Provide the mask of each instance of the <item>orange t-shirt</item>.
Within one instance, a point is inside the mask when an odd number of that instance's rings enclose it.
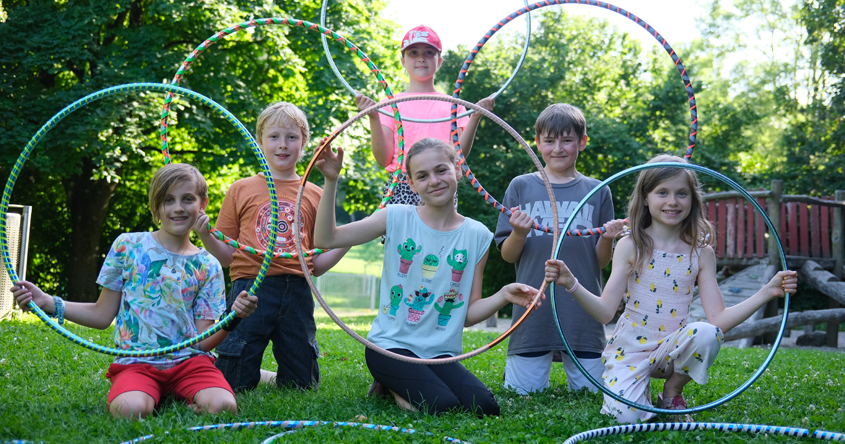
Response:
[[[269,238],[269,229],[272,213],[272,208],[266,180],[262,173],[254,176],[236,181],[227,192],[215,226],[224,234],[242,245],[247,245],[259,250],[267,250]],[[321,188],[310,182],[306,184],[303,196],[299,223],[294,223],[295,204],[300,182],[299,180],[282,180],[274,179],[278,201],[279,216],[277,223],[277,235],[275,248],[277,252],[296,253],[294,230],[297,226],[301,233],[303,250],[314,249],[313,243],[314,221],[322,192]],[[240,278],[256,278],[264,257],[241,251],[237,251],[230,266],[230,276],[232,280]],[[292,274],[302,276],[303,272],[298,259],[274,258],[266,275]],[[311,257],[306,259],[309,271],[314,272]]]

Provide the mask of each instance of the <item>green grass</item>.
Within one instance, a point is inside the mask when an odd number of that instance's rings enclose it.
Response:
[[[0,441],[19,439],[63,443],[116,443],[153,433],[159,435],[171,430],[171,435],[156,442],[233,442],[258,443],[283,430],[266,428],[232,431],[183,432],[188,427],[220,423],[274,420],[308,420],[353,421],[362,414],[367,422],[413,428],[435,434],[431,437],[384,431],[320,428],[285,435],[279,442],[338,442],[342,443],[399,442],[438,442],[445,435],[475,443],[560,443],[573,434],[594,428],[615,425],[611,419],[599,414],[602,396],[584,391],[573,393],[565,389],[565,375],[557,363],[552,370],[552,387],[540,395],[520,396],[502,387],[501,376],[505,359],[506,343],[463,363],[492,389],[502,409],[502,416],[479,418],[453,412],[436,417],[402,411],[389,401],[364,397],[371,380],[363,358],[363,347],[325,317],[318,317],[322,380],[319,391],[280,390],[268,385],[238,396],[239,411],[237,415],[196,416],[178,401],[165,404],[156,415],[140,422],[112,419],[104,408],[110,384],[103,376],[112,358],[77,346],[55,334],[35,317],[28,315],[0,322]],[[696,421],[755,423],[845,432],[845,416],[842,405],[845,398],[845,354],[810,350],[781,349],[767,371],[753,387],[727,404],[695,415]],[[693,406],[710,402],[734,390],[756,370],[769,351],[764,349],[743,350],[724,348],[711,371],[709,385],[690,385],[686,397]],[[751,442],[794,442],[795,438],[709,432],[666,432],[610,437],[589,442],[711,442],[718,443]],[[99,331],[71,325],[71,330],[102,345],[111,345],[111,330]],[[475,331],[464,334],[465,349],[474,349],[494,339],[494,333]],[[366,335],[373,316],[343,318],[358,334]],[[276,369],[268,349],[264,363],[265,369]]]
[[[377,276],[381,276],[383,263],[383,246],[378,239],[365,244],[353,247],[329,272],[335,273],[366,274]]]

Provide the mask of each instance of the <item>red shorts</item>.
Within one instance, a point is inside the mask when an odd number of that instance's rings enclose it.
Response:
[[[214,365],[214,358],[206,355],[200,355],[188,359],[174,367],[166,370],[159,370],[148,364],[131,364],[127,365],[111,364],[106,375],[112,383],[107,400],[109,405],[117,396],[130,391],[141,391],[151,396],[157,406],[163,394],[174,393],[178,399],[185,399],[191,404],[196,393],[207,388],[218,387],[229,391],[234,395],[233,391],[221,372]]]

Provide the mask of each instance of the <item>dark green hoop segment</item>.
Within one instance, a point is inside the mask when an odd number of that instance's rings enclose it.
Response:
[[[155,83],[131,83],[112,87],[92,93],[74,102],[63,109],[42,126],[27,144],[12,168],[9,178],[0,201],[0,214],[6,214],[15,182],[24,164],[35,147],[56,124],[68,115],[91,102],[116,94],[138,91],[170,92],[179,94],[198,101],[210,107],[233,125],[249,144],[261,164],[270,191],[272,206],[272,215],[271,222],[274,227],[278,219],[278,207],[275,187],[267,164],[263,154],[254,139],[244,125],[230,112],[212,100],[200,94],[178,86]],[[123,350],[101,346],[81,338],[56,323],[30,300],[29,308],[44,322],[55,331],[75,343],[92,350],[109,355],[124,357],[140,357],[155,356],[170,353],[193,345],[209,337],[231,322],[237,313],[232,312],[215,325],[196,337],[171,346],[152,350]],[[4,264],[12,282],[19,280],[10,257],[8,245],[8,236],[5,217],[0,217],[0,243]],[[249,293],[254,294],[263,280],[273,257],[265,255],[262,265]],[[276,231],[271,229],[268,249],[273,252],[276,242]]]
[[[603,392],[614,399],[631,407],[654,413],[675,415],[699,412],[718,406],[736,397],[748,388],[760,377],[775,355],[783,336],[786,326],[789,307],[790,296],[787,292],[784,303],[784,312],[779,332],[772,348],[767,357],[756,372],[744,383],[738,388],[724,397],[710,403],[686,409],[674,410],[644,406],[625,399],[613,392],[597,381],[587,372],[573,352],[560,326],[560,320],[555,309],[553,311],[557,328],[569,355],[578,368],[589,381]],[[624,176],[647,169],[658,168],[683,168],[706,174],[725,182],[741,194],[753,205],[764,220],[776,242],[781,259],[783,270],[787,269],[785,254],[777,232],[767,214],[755,199],[743,188],[733,180],[715,171],[697,165],[671,162],[658,162],[645,164],[633,167],[615,174],[598,185],[580,201],[572,214],[577,214],[586,204],[590,198],[603,188]],[[566,223],[561,236],[554,250],[554,257],[558,257],[566,232],[575,218],[569,218]],[[555,308],[555,285],[551,285],[551,305]]]

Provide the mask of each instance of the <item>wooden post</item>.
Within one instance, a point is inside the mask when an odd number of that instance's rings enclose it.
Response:
[[[831,236],[833,257],[835,261],[833,272],[834,276],[841,281],[843,280],[843,260],[845,260],[845,231],[842,208],[835,208],[833,212],[833,224]],[[826,327],[826,345],[829,347],[838,348],[838,342],[839,324],[833,323],[828,323]],[[836,190],[835,195],[835,201],[845,201],[845,190]],[[829,298],[829,308],[837,308],[842,307],[840,303],[832,298]]]
[[[780,228],[781,212],[781,200],[784,182],[781,180],[771,180],[771,191],[767,201],[767,212],[774,228],[776,232]],[[777,271],[780,269],[780,257],[775,239],[774,233],[769,233],[768,246],[769,265],[775,266]],[[778,300],[775,299],[768,302],[765,307],[763,318],[773,317],[778,315]],[[777,337],[777,333],[768,333],[763,336],[763,344],[773,344]],[[781,238],[781,242],[785,244],[785,233],[778,233]]]

